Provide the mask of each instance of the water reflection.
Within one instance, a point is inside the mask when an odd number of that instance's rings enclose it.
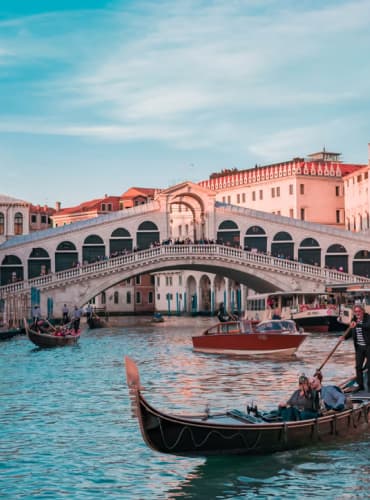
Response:
[[[363,498],[367,497],[370,485],[369,466],[370,454],[369,445],[362,441],[346,444],[340,449],[330,447],[307,450],[299,450],[281,453],[268,457],[216,457],[207,459],[201,464],[196,466],[178,486],[168,492],[168,499],[179,498],[199,499],[210,498],[224,499],[269,498],[335,498]],[[355,463],[351,462],[352,453],[359,453],[360,457]],[[333,491],[338,492],[333,496]]]

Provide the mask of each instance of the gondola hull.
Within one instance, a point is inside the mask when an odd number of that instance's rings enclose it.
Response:
[[[32,343],[41,348],[45,348],[62,347],[76,344],[80,337],[80,332],[70,335],[56,335],[53,333],[45,333],[37,332],[29,327],[26,327],[26,332],[29,339]]]
[[[134,410],[139,422],[142,435],[148,446],[159,452],[188,456],[229,455],[262,455],[304,447],[319,443],[325,443],[336,442],[362,434],[369,429],[370,399],[362,399],[351,409],[314,419],[291,422],[256,422],[250,415],[239,412],[228,412],[211,415],[207,413],[199,416],[182,416],[167,414],[157,410],[150,405],[141,394],[139,376],[135,363],[130,359],[126,357],[126,366],[127,380],[131,393]]]

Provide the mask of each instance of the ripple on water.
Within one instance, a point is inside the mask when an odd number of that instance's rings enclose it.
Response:
[[[126,324],[120,327],[91,331],[83,335],[78,346],[51,350],[36,349],[24,336],[0,344],[0,398],[3,403],[0,415],[0,497],[5,498],[101,499],[192,498],[301,498],[313,496],[313,484],[316,498],[333,498],[339,490],[343,498],[365,497],[370,487],[370,458],[369,435],[357,443],[345,443],[339,448],[319,448],[282,453],[269,457],[215,457],[211,459],[178,457],[154,453],[144,445],[136,420],[132,416],[124,374],[123,357],[129,355],[138,361],[142,382],[152,403],[165,410],[191,412],[202,411],[207,401],[212,411],[233,407],[242,408],[252,399],[262,407],[273,407],[295,389],[297,377],[301,372],[311,373],[318,367],[337,341],[337,336],[316,335],[308,338],[302,346],[296,359],[280,361],[246,360],[192,353],[191,336],[205,329],[214,320],[205,318],[169,318],[165,323],[153,326],[146,318],[139,320],[125,318]],[[341,346],[327,365],[324,374],[328,381],[353,375],[353,345],[349,342]]]

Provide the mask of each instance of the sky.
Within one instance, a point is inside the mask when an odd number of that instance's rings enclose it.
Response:
[[[53,206],[59,200],[64,208],[107,195],[119,196],[131,187],[165,188],[184,181],[198,182],[223,169],[233,168],[244,169],[288,160],[322,150],[342,153],[342,161],[367,164],[370,138],[370,0],[146,0],[2,0],[0,7],[0,193],[37,204]]]

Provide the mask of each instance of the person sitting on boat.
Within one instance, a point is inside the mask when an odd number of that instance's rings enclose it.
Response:
[[[291,396],[287,401],[279,404],[279,415],[283,421],[292,421],[309,419],[318,417],[319,402],[317,393],[310,388],[309,381],[306,375],[301,375],[298,381],[299,387]]]
[[[320,411],[323,412],[330,410],[341,411],[345,409],[346,405],[346,397],[339,387],[333,385],[329,385],[323,386],[322,383],[323,377],[321,371],[317,370],[314,376],[310,380],[310,385],[311,389],[317,393],[319,398],[319,403]]]

